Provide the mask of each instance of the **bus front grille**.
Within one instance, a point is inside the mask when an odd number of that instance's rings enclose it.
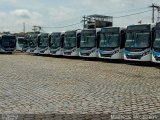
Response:
[[[142,55],[127,55],[127,59],[141,59]]]
[[[113,55],[111,54],[101,54],[102,57],[111,57]]]

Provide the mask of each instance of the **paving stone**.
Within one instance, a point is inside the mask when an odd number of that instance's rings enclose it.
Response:
[[[105,119],[109,120],[112,114],[122,115],[129,114],[142,114],[142,115],[158,113],[159,115],[160,107],[160,71],[158,67],[150,66],[133,65],[129,64],[121,63],[111,63],[96,61],[88,61],[80,59],[57,58],[53,57],[35,56],[27,54],[16,53],[12,55],[0,54],[0,114],[22,114],[21,119],[35,119],[35,115],[28,118],[22,115],[43,114],[36,119],[54,119],[54,115],[59,119],[65,120],[66,119],[88,119],[92,118],[97,119]]]

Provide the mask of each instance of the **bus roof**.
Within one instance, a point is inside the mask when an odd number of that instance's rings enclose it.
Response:
[[[91,31],[95,30],[97,32],[101,31],[101,28],[97,28],[93,29],[84,29],[81,31]]]
[[[160,28],[160,22],[157,22],[156,25],[156,27]]]
[[[65,32],[53,32],[49,35],[59,34],[63,35]]]
[[[25,39],[25,37],[17,37],[17,39]]]
[[[15,35],[11,34],[1,34],[0,37],[5,36],[14,36],[17,37]]]
[[[83,30],[80,29],[75,29],[77,30],[69,30],[64,33],[67,33],[74,32],[79,33]]]
[[[127,31],[130,31],[137,30],[135,31],[140,30],[148,30],[152,29],[155,25],[151,24],[137,24],[135,25],[131,25],[127,26]]]

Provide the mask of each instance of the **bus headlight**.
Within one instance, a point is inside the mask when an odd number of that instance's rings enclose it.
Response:
[[[5,50],[1,48],[1,50],[0,48],[1,52],[5,52]]]
[[[77,49],[73,49],[72,52],[75,52],[76,50]]]
[[[151,53],[149,52],[151,51],[147,51],[143,53],[143,56],[145,56]]]
[[[95,49],[91,51],[93,52],[91,53],[97,52],[97,50]]]
[[[119,50],[116,50],[112,53],[115,54],[119,53]]]

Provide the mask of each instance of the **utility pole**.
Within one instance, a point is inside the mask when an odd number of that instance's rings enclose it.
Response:
[[[25,22],[23,22],[23,33],[25,33]]]
[[[36,26],[33,26],[33,29],[32,29],[34,32],[35,33],[37,29],[36,30]]]
[[[43,29],[42,28],[41,26],[35,26],[34,24],[32,31],[33,30],[35,34],[35,32],[39,32]]]
[[[155,7],[153,3],[152,4],[151,6],[148,6],[152,8],[152,23],[154,23],[154,18],[155,20],[154,15],[154,9]]]
[[[83,28],[84,30],[86,23],[85,25],[86,21],[86,16],[84,14],[83,18],[82,22],[83,20]]]
[[[157,21],[160,22],[160,5],[157,10],[158,10],[158,14]]]
[[[155,7],[157,9],[158,13],[157,21],[160,21],[160,6],[156,5],[155,5],[153,2],[151,6],[148,7],[152,8],[152,23],[156,22],[155,21],[155,16],[154,11],[155,13]]]

